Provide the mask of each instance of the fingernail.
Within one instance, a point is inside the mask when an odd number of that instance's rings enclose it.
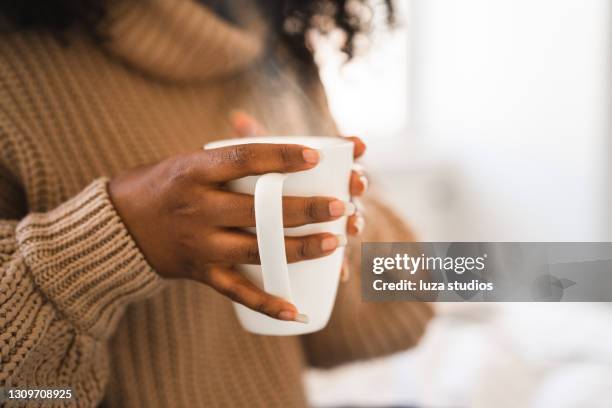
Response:
[[[357,235],[359,235],[361,234],[363,230],[365,225],[365,221],[363,217],[359,216],[358,216],[353,224],[357,231]]]
[[[354,214],[356,209],[354,204],[350,202],[344,202],[340,200],[334,200],[329,203],[329,211],[331,216],[333,217],[346,216]]]
[[[361,164],[357,163],[354,163],[352,166],[352,170],[353,170],[359,173],[363,173],[364,172],[364,168]]]
[[[322,251],[327,252],[336,249],[339,245],[340,244],[339,239],[335,236],[331,236],[324,238],[321,242],[321,247]]]
[[[344,215],[349,216],[355,214],[356,210],[356,206],[351,202],[346,202],[345,205],[345,210]]]
[[[294,321],[297,322],[306,324],[309,323],[309,317],[305,314],[303,314],[299,313],[295,315]]]
[[[363,190],[361,191],[365,192],[367,190],[369,183],[367,178],[363,175],[362,174],[359,178],[359,179],[363,186]]]
[[[347,244],[348,243],[347,238],[345,235],[341,234],[337,234],[335,237],[337,238],[338,244],[337,246],[340,247],[345,247]]]
[[[320,156],[318,151],[313,149],[304,149],[302,152],[303,157],[304,161],[310,164],[316,164],[320,161]]]
[[[296,312],[288,310],[284,310],[286,311],[281,311],[278,316],[279,319],[287,321],[292,321],[296,318],[297,314]]]

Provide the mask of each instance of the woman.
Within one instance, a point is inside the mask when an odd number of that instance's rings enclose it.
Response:
[[[304,365],[328,366],[359,358],[368,358],[414,345],[431,313],[425,304],[362,304],[357,276],[342,285],[330,324],[325,330],[302,338],[254,336],[240,329],[228,297],[277,319],[304,320],[292,304],[261,292],[232,269],[231,264],[258,263],[256,237],[233,229],[253,225],[252,197],[225,192],[223,182],[248,174],[297,171],[317,166],[318,152],[300,146],[256,145],[202,152],[202,143],[256,131],[264,126],[273,134],[337,134],[305,36],[308,29],[336,25],[348,33],[345,50],[350,53],[353,35],[361,25],[355,4],[342,1],[196,2],[191,0],[51,1],[2,2],[5,32],[0,35],[0,364],[0,387],[71,387],[77,406],[145,406],[304,406],[301,376]],[[331,198],[313,197],[284,199],[284,223],[294,225],[331,220],[350,212],[352,205]],[[377,222],[363,231],[364,240],[409,240],[410,234],[396,217],[377,201],[365,198],[367,215]],[[343,241],[330,233],[287,239],[287,256],[291,262],[328,255]],[[350,184],[353,195],[365,191],[364,178],[354,173]],[[357,235],[363,223],[359,215],[352,215],[348,231]],[[358,240],[350,241],[353,269],[358,269]],[[364,145],[356,138],[356,155],[363,153]]]

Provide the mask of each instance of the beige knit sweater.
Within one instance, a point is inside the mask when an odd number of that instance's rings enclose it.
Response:
[[[269,64],[262,58],[263,30],[234,28],[191,0],[130,0],[113,9],[107,26],[112,41],[100,46],[76,32],[69,35],[68,47],[42,32],[0,34],[0,387],[72,387],[77,406],[171,407],[224,406],[300,407],[306,404],[300,378],[306,364],[326,366],[387,353],[415,345],[431,313],[427,306],[414,303],[361,303],[359,291],[358,268],[359,242],[352,242],[353,278],[341,287],[332,319],[326,330],[304,337],[268,337],[249,334],[240,328],[229,301],[206,286],[188,281],[163,282],[142,256],[110,202],[106,188],[106,179],[126,169],[199,147],[210,140],[233,136],[227,118],[232,109],[244,109],[260,119],[275,134],[329,134],[335,132],[319,82],[304,91],[297,84],[291,62],[282,65],[281,74],[271,75]],[[370,199],[367,204],[365,241],[410,239],[401,222],[382,205]]]

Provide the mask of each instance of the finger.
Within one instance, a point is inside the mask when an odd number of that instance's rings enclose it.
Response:
[[[209,235],[207,242],[207,246],[213,258],[213,262],[237,264],[261,264],[256,235],[244,231],[224,229],[216,233]],[[346,245],[346,237],[343,235],[335,235],[328,232],[300,237],[285,237],[285,245],[287,262],[292,263],[306,260],[319,258],[333,253],[338,247]]]
[[[354,144],[354,157],[355,159],[359,158],[364,154],[366,149],[366,144],[358,137],[354,136],[351,136],[347,137],[343,137],[353,142]]]
[[[254,144],[233,145],[214,149],[209,149],[193,154],[190,159],[188,165],[197,177],[205,182],[224,182],[251,175],[257,175],[274,172],[286,173],[307,170],[315,166],[319,161],[319,155],[318,151],[304,146],[291,144]]]
[[[363,217],[360,213],[356,213],[356,214],[350,217],[347,222],[347,233],[352,236],[358,236],[362,233],[365,226],[365,221]]]
[[[283,226],[288,227],[294,227],[309,224],[330,221],[343,216],[352,215],[355,211],[354,204],[328,197],[296,197],[284,196],[283,201]],[[256,224],[254,206],[254,199],[252,195],[236,193],[222,190],[210,190],[201,199],[207,203],[201,216],[213,221],[216,226],[231,227],[254,227]]]
[[[353,170],[351,174],[350,183],[350,194],[353,196],[359,196],[363,194],[367,190],[368,184],[367,177],[363,174],[357,171]]]
[[[291,321],[297,321],[307,323],[308,319],[306,315],[299,314],[296,307],[282,298],[271,295],[263,291],[235,270],[217,265],[209,267],[202,281],[223,295],[238,303],[258,312],[265,314],[276,319]]]
[[[283,197],[283,206],[284,226],[288,227],[292,227],[321,222],[331,221],[343,216],[349,216],[355,213],[356,208],[353,203],[327,197]]]
[[[252,116],[241,110],[236,110],[238,111],[233,111],[230,115],[230,121],[234,130],[239,137],[246,137],[259,136],[263,135],[267,133],[264,127]]]

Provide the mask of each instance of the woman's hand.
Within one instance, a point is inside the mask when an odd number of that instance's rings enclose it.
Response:
[[[231,123],[236,133],[239,137],[260,136],[264,136],[269,132],[254,118],[250,115],[242,111],[234,111],[231,116]],[[368,183],[367,179],[359,165],[355,165],[351,175],[350,184],[350,192],[354,202],[358,202],[357,197],[361,196],[367,189]],[[349,217],[347,224],[347,232],[349,235],[358,236],[362,231],[365,225],[364,217],[357,211]],[[356,160],[362,156],[366,149],[366,145],[357,137],[346,137],[354,143],[354,159]],[[348,280],[349,275],[348,262],[345,260],[342,270],[341,277],[342,281]]]
[[[188,278],[207,284],[222,294],[250,308],[282,320],[304,321],[306,317],[299,314],[295,306],[283,299],[265,293],[232,268],[233,264],[260,264],[256,236],[240,229],[255,226],[253,196],[231,192],[224,188],[224,183],[237,178],[273,172],[295,172],[309,169],[317,165],[320,156],[316,150],[297,145],[261,144],[247,144],[200,151],[170,158],[154,165],[133,170],[112,180],[109,186],[110,196],[119,214],[149,263],[164,278]],[[295,226],[332,220],[354,213],[354,205],[340,201],[332,197],[284,197],[283,202],[284,226]],[[326,256],[345,243],[347,238],[327,233],[285,238],[287,262],[294,262]]]

